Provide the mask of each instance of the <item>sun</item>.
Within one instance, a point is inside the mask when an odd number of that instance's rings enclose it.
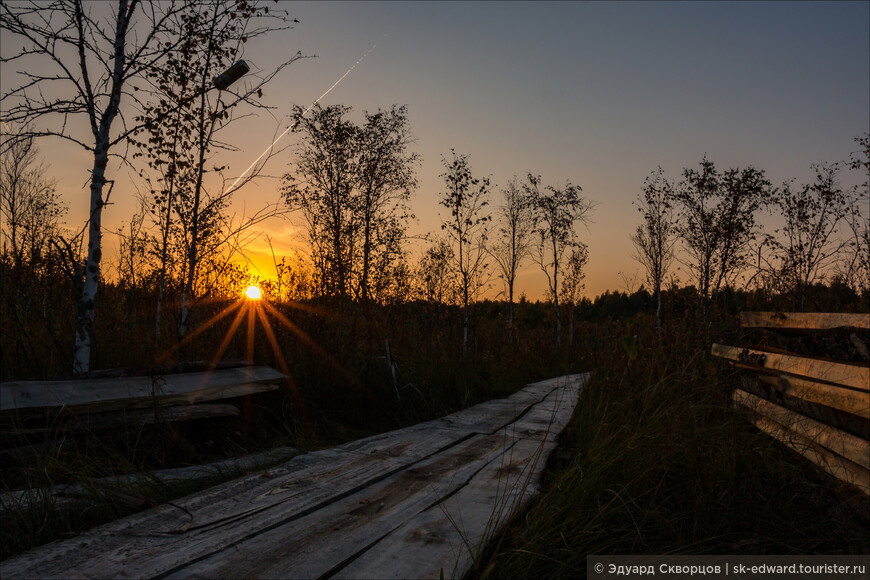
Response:
[[[260,288],[252,285],[245,290],[245,294],[248,299],[255,300],[259,300],[262,294]]]

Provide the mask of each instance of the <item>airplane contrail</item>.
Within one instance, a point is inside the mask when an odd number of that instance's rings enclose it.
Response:
[[[334,83],[307,108],[303,112],[301,116],[305,115],[322,99],[328,94],[369,54],[377,47],[375,43],[371,48],[356,61],[338,80]],[[243,177],[271,150],[277,142],[296,126],[297,122],[285,129],[259,156],[233,183],[228,189],[234,188]]]

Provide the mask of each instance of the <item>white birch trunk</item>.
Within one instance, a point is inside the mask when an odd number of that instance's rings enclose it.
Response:
[[[105,176],[110,144],[110,129],[119,109],[126,62],[125,51],[128,28],[128,9],[126,0],[120,0],[118,4],[115,38],[114,42],[113,69],[109,102],[98,123],[97,113],[93,99],[89,104],[91,124],[95,139],[94,162],[91,181],[90,208],[90,217],[88,231],[88,248],[84,271],[84,279],[77,301],[77,309],[75,327],[75,351],[73,365],[75,373],[87,372],[90,368],[90,353],[93,342],[94,324],[94,309],[100,274],[102,245],[101,230],[102,210],[104,206],[103,191],[106,181]],[[86,62],[83,55],[80,62],[85,82],[90,87]]]

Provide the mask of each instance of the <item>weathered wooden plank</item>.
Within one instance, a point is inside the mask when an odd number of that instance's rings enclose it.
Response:
[[[542,441],[522,438],[501,457],[491,462],[455,494],[440,501],[394,531],[336,572],[335,578],[430,578],[463,576],[491,536],[537,492],[540,475],[555,444],[553,436]],[[576,386],[552,392],[540,405],[536,405],[519,423],[528,417],[531,425],[538,426],[538,421],[544,421],[554,434],[569,420],[576,402]],[[510,424],[503,431],[512,436],[536,436],[538,432]]]
[[[767,399],[790,410],[870,441],[870,420],[833,407],[786,395],[774,387],[770,387],[756,376],[743,376],[741,380],[743,389],[762,398]],[[866,396],[870,395],[853,389],[853,392]]]
[[[240,413],[238,407],[230,404],[212,403],[165,407],[161,406],[153,409],[130,409],[97,413],[82,413],[61,422],[57,430],[74,432],[87,431],[97,431],[117,428],[127,426],[139,426],[158,423],[194,420],[198,419],[236,416]]]
[[[492,435],[477,435],[402,472],[324,507],[316,513],[271,529],[233,545],[231,549],[222,550],[205,559],[175,570],[169,577],[237,577],[241,575],[268,578],[315,578],[330,574],[337,567],[412,517],[460,488],[494,458],[503,456],[516,442]],[[289,546],[288,538],[294,538]]]
[[[174,506],[165,505],[113,522],[69,540],[41,547],[38,560],[28,560],[22,556],[3,563],[7,576],[75,578],[90,576],[95,561],[99,561],[99,576],[121,576],[136,570],[137,577],[149,577],[188,563],[283,522],[292,521],[319,510],[341,497],[357,492],[418,461],[414,456],[392,456],[378,452],[369,454],[332,449],[295,457],[288,464],[271,469],[267,473],[244,477],[173,502]],[[425,444],[435,451],[464,438],[465,433],[449,430],[434,430],[419,434],[420,442],[411,446],[421,452]]]
[[[504,455],[492,461],[456,493],[439,501],[393,531],[344,567],[335,573],[334,578],[440,578],[458,578],[462,577],[493,535],[537,493],[539,476],[555,443],[522,439]]]
[[[532,407],[524,414],[505,428],[510,433],[518,437],[529,439],[545,439],[553,442],[570,420],[573,410],[573,406],[568,407],[564,404],[569,401],[576,401],[578,393],[574,387],[557,389],[552,392],[539,404]]]
[[[298,520],[268,531],[192,565],[174,571],[173,577],[230,577],[242,574],[264,577],[317,577],[333,574],[363,551],[380,549],[374,539],[388,533],[417,514],[453,494],[458,486],[477,490],[477,502],[488,512],[477,518],[487,522],[496,513],[504,516],[504,506],[495,502],[495,495],[510,497],[515,493],[520,476],[525,475],[523,493],[530,493],[537,488],[533,479],[542,469],[546,459],[540,454],[553,448],[552,442],[522,441],[501,431],[496,435],[478,435],[405,471],[393,478],[376,484],[303,520]],[[576,405],[576,389],[556,389],[540,403],[550,422],[565,423]],[[498,473],[481,483],[480,473],[491,474],[477,466],[495,464],[497,458],[499,468]],[[505,408],[484,403],[481,407],[497,414]],[[287,537],[296,538],[291,549],[287,544]]]
[[[771,376],[767,375],[758,375],[757,379],[787,395],[841,410],[866,419],[870,419],[870,393],[854,389],[821,383],[786,375]]]
[[[870,329],[870,314],[831,313],[761,312],[742,312],[738,315],[742,327],[765,328],[794,329],[821,330],[848,327]]]
[[[560,376],[530,384],[524,390],[529,390],[542,389],[547,392],[551,391],[554,388],[574,386],[572,387],[580,387],[588,380],[592,373],[586,373]]]
[[[504,399],[487,402],[427,423],[432,427],[443,429],[453,429],[465,432],[485,434],[492,433],[510,423],[528,409],[528,405],[520,404]]]
[[[870,391],[870,367],[834,362],[810,358],[792,356],[745,348],[741,348],[717,344],[713,344],[711,350],[714,356],[738,362],[747,366],[772,370],[793,375],[798,375],[809,379],[833,383],[865,391]]]
[[[592,375],[585,373],[556,378],[531,384],[506,399],[493,400],[428,423],[439,428],[448,428],[464,430],[477,433],[492,433],[514,421],[534,406],[538,406],[556,391],[573,393],[575,399],[580,386]]]
[[[555,389],[562,388],[571,388],[576,390],[582,387],[591,377],[591,373],[580,373],[582,374],[567,375],[530,384],[507,398],[511,401],[521,402],[526,400],[531,397],[536,397],[540,400]]]
[[[870,471],[826,449],[815,444],[806,438],[765,417],[761,417],[756,422],[757,427],[799,453],[835,477],[856,487],[870,497]]]
[[[807,439],[849,460],[870,470],[870,442],[835,428],[819,422],[737,388],[732,395],[734,401],[774,421]]]
[[[0,493],[0,511],[16,511],[29,509],[30,505],[44,501],[50,501],[56,509],[84,505],[91,505],[90,496],[106,489],[133,490],[157,482],[164,484],[208,480],[227,473],[252,471],[268,464],[285,460],[299,453],[295,448],[281,447],[267,451],[203,465],[164,469],[146,473],[100,478],[88,484],[74,483],[57,485],[49,489],[30,489]]]
[[[4,577],[32,576],[51,577],[195,575],[221,571],[231,575],[300,576],[316,573],[337,571],[370,548],[375,541],[446,498],[457,497],[465,489],[483,489],[476,478],[500,457],[499,478],[488,484],[487,493],[475,492],[479,504],[468,508],[486,522],[499,512],[491,498],[515,495],[507,483],[527,465],[542,469],[545,456],[532,450],[552,449],[552,440],[519,440],[503,429],[493,434],[473,434],[480,423],[475,413],[467,413],[444,429],[446,422],[418,425],[393,433],[298,457],[261,474],[244,477],[168,504],[100,527],[76,538],[46,546],[4,562]],[[569,416],[577,400],[547,387],[540,390],[542,406],[550,416]],[[497,416],[521,406],[515,403],[482,405]],[[532,492],[538,483],[531,481],[523,488]],[[233,555],[241,551],[250,556],[240,559]],[[464,422],[471,430],[459,429]]]
[[[152,406],[156,401],[164,405],[200,402],[243,395],[278,388],[273,384],[285,380],[284,375],[269,367],[258,366],[225,369],[221,370],[149,377],[133,377],[55,381],[6,382],[0,392],[0,412],[42,408],[81,407],[93,411],[113,410]]]

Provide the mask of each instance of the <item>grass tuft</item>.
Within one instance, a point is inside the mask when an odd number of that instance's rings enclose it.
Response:
[[[565,459],[550,466],[548,486],[532,507],[498,539],[499,549],[492,549],[476,566],[491,578],[520,577],[552,578],[586,576],[586,556],[596,554],[859,554],[870,552],[869,528],[858,512],[867,509],[866,500],[856,505],[848,489],[754,428],[728,401],[736,382],[735,372],[712,361],[706,344],[699,344],[689,324],[667,328],[665,344],[657,344],[654,336],[640,337],[655,347],[633,350],[621,347],[625,335],[638,329],[626,327],[624,336],[612,335],[613,348],[592,353],[593,377],[582,393],[574,415],[559,442]]]

